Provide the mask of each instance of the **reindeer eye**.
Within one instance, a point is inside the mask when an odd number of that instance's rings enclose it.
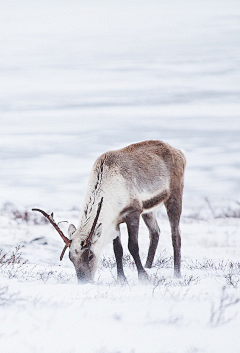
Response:
[[[92,260],[93,256],[93,255],[92,253],[89,257],[89,261]]]

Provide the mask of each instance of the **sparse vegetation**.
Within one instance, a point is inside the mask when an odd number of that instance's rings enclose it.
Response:
[[[13,210],[11,215],[11,218],[19,222],[30,223],[37,225],[41,225],[48,224],[48,220],[42,216],[37,216],[32,213],[34,212],[29,212],[25,210],[26,211]]]
[[[0,251],[0,267],[7,266],[13,266],[18,265],[22,266],[26,264],[27,262],[28,261],[23,261],[21,257],[22,253],[21,255],[20,249],[24,246],[22,246],[19,245],[15,247],[15,250],[10,253],[5,253],[1,248]]]
[[[52,280],[56,283],[68,283],[71,279],[75,278],[75,273],[67,273],[63,270],[59,271],[55,269],[51,269],[43,268],[41,270],[35,265],[28,265],[28,261],[21,258],[21,251],[22,246],[17,246],[13,252],[9,253],[5,253],[0,248],[0,274],[11,279],[12,278],[17,278],[22,281],[35,281],[40,280],[46,283],[50,280]]]
[[[228,294],[226,290],[226,289],[225,285],[222,289],[221,295],[218,303],[214,302],[212,304],[211,309],[210,322],[209,320],[210,325],[216,327],[216,326],[225,324],[232,320],[235,316],[236,314],[235,312],[234,316],[226,317],[226,312],[228,308],[237,304],[240,302],[240,298],[238,296],[237,298],[233,295]]]
[[[227,209],[222,211],[223,212],[219,214],[215,217],[218,218],[240,218],[240,209],[231,209],[229,206]]]
[[[6,275],[10,278],[15,278],[18,276],[19,272],[22,272],[27,263],[27,261],[22,259],[21,257],[22,253],[20,251],[23,246],[18,245],[20,246],[15,247],[15,250],[9,253],[5,253],[1,248],[0,251],[0,272],[5,275]]]
[[[8,208],[7,206],[0,210],[1,214],[1,215],[6,216],[9,220],[13,220],[14,221],[18,224],[27,224],[32,225],[30,224],[37,225],[43,225],[48,224],[48,220],[44,217],[27,210],[19,210],[12,207]]]
[[[5,305],[14,303],[18,299],[18,294],[16,293],[10,293],[9,290],[8,286],[4,286],[0,287],[0,306],[4,306]]]
[[[64,284],[75,278],[75,273],[69,274],[63,271],[59,272],[60,271],[51,270],[44,268],[46,269],[39,270],[33,275],[33,279],[35,280],[39,280],[44,281],[42,282],[46,284],[50,279],[51,281],[52,279],[53,283],[57,283]]]
[[[210,198],[205,198],[205,200],[212,214],[213,218],[240,218],[240,213],[239,202],[237,201],[235,201],[234,209],[233,206],[225,206],[225,205],[221,207],[217,206],[213,206],[209,199]]]
[[[214,219],[236,218],[240,218],[240,202],[238,201],[225,201],[223,200],[218,202],[211,200],[207,197],[205,197],[202,203],[198,204],[190,210],[189,208],[188,212],[184,215],[183,214],[183,219],[187,220],[196,221],[206,221],[213,218]]]
[[[25,244],[25,249],[19,246],[8,252],[5,248],[0,251],[0,302],[1,310],[13,313],[10,321],[16,332],[20,326],[14,323],[15,311],[28,318],[30,325],[38,325],[42,317],[42,310],[49,323],[56,316],[55,324],[60,325],[63,317],[67,317],[76,324],[80,322],[90,322],[90,328],[94,317],[94,324],[109,321],[108,330],[113,334],[111,327],[121,328],[128,325],[139,327],[143,324],[148,333],[155,329],[164,333],[167,327],[175,328],[180,327],[182,331],[191,329],[194,325],[205,332],[216,330],[224,324],[224,329],[229,330],[234,325],[239,328],[240,304],[239,300],[240,278],[240,263],[235,255],[232,260],[217,260],[213,257],[204,260],[206,254],[211,254],[212,249],[205,247],[207,253],[201,256],[203,243],[198,239],[206,239],[215,243],[214,251],[222,255],[226,248],[230,256],[233,249],[235,254],[238,244],[238,220],[229,218],[221,219],[217,217],[202,221],[190,219],[183,223],[183,243],[190,240],[189,244],[193,241],[200,247],[198,260],[191,260],[191,255],[182,262],[182,278],[174,278],[172,274],[173,260],[169,248],[163,250],[155,259],[152,269],[147,270],[149,277],[149,284],[145,286],[139,284],[133,259],[124,247],[123,262],[127,283],[122,285],[117,282],[117,273],[115,257],[107,253],[99,260],[99,267],[95,277],[95,283],[81,286],[77,286],[77,278],[73,268],[69,269],[59,266],[50,256],[54,253],[56,244],[54,236],[48,238],[40,215],[32,215],[38,220],[30,219],[22,212],[21,217],[8,210],[3,215],[6,228],[2,228],[6,235],[9,226],[12,239],[16,239]],[[169,231],[165,226],[167,219],[161,219],[162,226],[162,238],[161,247],[165,239],[169,240]],[[34,257],[40,250],[44,260],[49,260],[49,266],[34,263]],[[33,252],[29,258],[30,262],[25,261],[26,254],[30,254],[32,248]],[[197,346],[195,351],[204,352],[204,347]],[[146,259],[146,253],[142,253],[141,257],[144,263]],[[38,329],[41,338],[47,333]],[[32,308],[31,313],[26,312],[25,307]],[[224,247],[226,235],[230,240]],[[188,346],[195,347],[193,339]],[[146,230],[146,244],[148,244],[148,235]],[[4,320],[6,316],[2,315],[0,319]],[[108,351],[115,351],[108,346]],[[71,217],[63,215],[67,220]],[[191,350],[186,348],[183,353]],[[8,220],[6,214],[12,217]],[[33,311],[36,317],[31,317]],[[49,330],[53,332],[50,323]],[[71,337],[71,330],[67,330]]]
[[[153,265],[153,267],[160,269],[163,268],[172,268],[173,266],[173,256],[168,256],[166,255],[166,251],[165,249],[155,261]]]
[[[202,261],[202,262],[197,260],[194,262],[192,261],[188,262],[184,262],[184,266],[187,268],[191,270],[195,269],[206,270],[211,270],[218,271],[220,270],[224,272],[229,271],[233,272],[234,270],[236,274],[240,274],[240,262],[227,261],[215,262],[211,259],[207,259],[209,260]]]

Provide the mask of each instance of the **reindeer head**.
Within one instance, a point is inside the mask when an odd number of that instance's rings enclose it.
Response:
[[[65,245],[60,257],[60,261],[61,261],[67,248],[70,247],[69,256],[70,259],[73,263],[75,268],[79,283],[85,283],[92,282],[97,268],[99,257],[99,252],[94,251],[94,239],[101,234],[101,224],[99,224],[97,228],[96,226],[102,206],[103,198],[102,198],[98,206],[97,213],[90,232],[87,236],[78,231],[75,226],[71,224],[69,227],[68,232],[70,239],[66,237],[60,229],[58,225],[53,218],[53,212],[50,216],[42,210],[38,209],[31,209],[34,211],[39,211],[45,216],[58,232],[62,238],[65,243]]]
[[[103,199],[102,198],[98,206],[97,213],[94,220],[91,230],[88,236],[87,236],[76,229],[74,225],[70,225],[68,231],[71,241],[69,256],[70,260],[73,262],[79,282],[82,283],[92,282],[97,268],[100,253],[96,249],[95,244],[96,240],[101,234],[101,223],[96,227],[99,216],[101,210]]]

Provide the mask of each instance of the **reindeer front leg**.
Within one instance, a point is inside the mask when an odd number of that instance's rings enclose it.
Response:
[[[139,281],[146,282],[148,281],[148,276],[142,265],[141,260],[139,255],[138,236],[139,226],[139,222],[140,214],[136,212],[137,213],[132,213],[126,217],[126,221],[128,232],[129,239],[128,240],[128,247],[131,254],[132,255],[136,265],[138,272]]]
[[[121,284],[127,283],[127,282],[123,269],[123,260],[122,262],[123,256],[123,250],[120,237],[119,235],[117,238],[113,240],[113,247],[116,260],[117,268],[117,282]]]

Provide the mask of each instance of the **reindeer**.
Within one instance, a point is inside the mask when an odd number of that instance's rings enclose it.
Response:
[[[172,241],[174,253],[174,273],[176,277],[181,277],[181,241],[179,224],[182,208],[182,200],[184,181],[184,173],[186,161],[182,152],[161,141],[151,140],[133,144],[121,149],[104,153],[96,161],[91,172],[84,202],[80,214],[80,222],[77,228],[71,224],[68,229],[69,239],[64,235],[54,220],[52,216],[39,209],[32,209],[42,213],[52,224],[59,233],[65,244],[60,260],[69,246],[69,258],[73,262],[79,282],[83,283],[92,282],[97,268],[100,255],[103,248],[106,244],[113,241],[113,246],[117,267],[117,280],[121,283],[127,282],[123,269],[123,251],[120,234],[120,223],[126,223],[128,232],[128,248],[136,264],[138,275],[140,281],[148,281],[148,276],[142,264],[139,254],[138,238],[140,214],[149,230],[150,242],[145,268],[151,268],[154,258],[159,239],[160,231],[156,218],[156,211],[161,204],[165,205],[171,227]]]

